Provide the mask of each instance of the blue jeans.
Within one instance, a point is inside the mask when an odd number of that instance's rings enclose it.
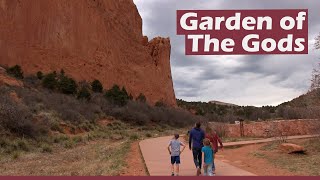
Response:
[[[204,165],[204,176],[213,176],[213,163],[209,163],[209,164]]]
[[[192,151],[193,153],[194,163],[196,167],[196,168],[200,168],[201,170],[202,164],[202,148],[193,148]]]

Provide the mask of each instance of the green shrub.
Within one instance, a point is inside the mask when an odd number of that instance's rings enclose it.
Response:
[[[62,135],[58,136],[54,137],[53,143],[54,142],[55,143],[59,143],[64,142],[69,140],[69,138],[68,137],[64,135]]]
[[[26,140],[22,139],[18,139],[18,141],[17,139],[15,143],[17,147],[17,150],[19,150],[27,152],[30,150],[29,144]]]
[[[53,122],[55,123],[52,123],[50,128],[52,131],[56,131],[62,133],[63,133],[63,129],[61,128],[59,123],[57,122]]]
[[[98,93],[102,93],[103,89],[103,87],[102,83],[98,80],[94,80],[91,84],[92,91]]]
[[[82,142],[85,140],[80,136],[75,136],[77,137],[73,137],[73,139],[72,139],[75,144],[77,144]]]
[[[38,71],[37,74],[36,74],[38,79],[41,80],[43,79],[44,75],[41,71]]]
[[[20,153],[16,151],[12,153],[12,159],[16,160],[17,159],[20,157]]]
[[[58,82],[58,86],[59,90],[61,93],[71,95],[76,93],[77,91],[77,84],[75,80],[66,76],[62,75],[61,75]]]
[[[134,140],[134,141],[139,139],[139,136],[137,134],[133,134],[130,136],[130,140]]]
[[[42,84],[44,88],[45,86],[45,88],[53,90],[56,89],[56,88],[58,84],[57,78],[57,74],[55,73],[51,73],[47,74],[47,75],[43,77]]]
[[[82,87],[78,93],[77,98],[79,99],[83,99],[90,100],[91,98],[91,94],[87,88],[86,87]]]
[[[157,107],[166,107],[166,105],[162,102],[164,101],[157,101],[155,105]]]
[[[45,153],[52,153],[52,151],[53,151],[51,146],[47,144],[43,144],[41,147],[42,152]]]
[[[129,99],[129,96],[125,88],[123,87],[121,91],[118,85],[114,85],[111,89],[106,92],[105,96],[110,102],[111,100],[111,103],[122,106],[126,105]]]
[[[72,149],[73,148],[75,144],[74,145],[74,141],[70,140],[66,141],[65,140],[64,147],[67,149]]]
[[[24,78],[22,68],[21,70],[21,66],[17,65],[16,65],[12,67],[9,67],[7,70],[7,72],[8,74],[18,79],[22,79]]]
[[[138,101],[144,103],[146,102],[146,98],[144,94],[140,93],[140,95],[135,99]]]

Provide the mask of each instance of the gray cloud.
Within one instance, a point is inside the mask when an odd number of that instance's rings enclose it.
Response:
[[[314,0],[305,1],[297,0],[272,0],[268,1],[262,0],[231,0],[227,1],[221,0],[214,1],[184,0],[134,0],[143,19],[144,34],[148,35],[149,37],[162,36],[171,38],[172,46],[171,64],[175,90],[177,98],[193,101],[202,101],[217,100],[240,104],[241,105],[275,105],[282,102],[290,100],[307,91],[312,67],[319,61],[320,53],[311,48],[308,55],[277,55],[255,56],[240,55],[228,56],[185,56],[184,51],[184,36],[176,36],[176,10],[183,9],[275,9],[289,9],[293,8],[302,9],[309,9],[309,43],[312,47],[312,41],[320,31],[320,18],[318,14],[318,7],[320,7],[320,0]]]

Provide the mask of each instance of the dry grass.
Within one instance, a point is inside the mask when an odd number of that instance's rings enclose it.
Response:
[[[308,140],[298,140],[290,142],[303,146],[307,150],[305,154],[287,154],[279,151],[278,146],[280,144],[274,143],[268,144],[262,147],[257,151],[252,154],[253,156],[261,158],[265,158],[275,166],[278,168],[289,170],[289,171],[298,175],[303,175],[320,176],[320,139],[310,139]]]

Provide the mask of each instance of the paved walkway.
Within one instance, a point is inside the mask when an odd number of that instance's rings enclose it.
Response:
[[[163,137],[151,139],[144,140],[140,142],[140,148],[150,175],[151,176],[168,176],[171,174],[170,163],[170,157],[166,148],[172,136],[167,137]],[[256,176],[251,173],[218,160],[216,160],[217,176]],[[187,146],[181,157],[181,163],[180,176],[195,176],[195,172],[196,173],[193,161],[192,153]],[[273,137],[268,139],[256,140],[252,141],[232,142],[223,144],[226,146],[237,146],[253,144],[270,142],[275,140]],[[301,139],[315,137],[313,136],[292,136],[287,139]]]
[[[149,172],[150,176],[168,176],[171,174],[170,163],[170,156],[166,148],[168,143],[172,137],[172,136],[168,137],[163,137],[152,139],[148,139],[140,142],[140,146],[147,168]],[[221,161],[216,160],[217,172],[217,176],[255,176],[251,173],[230,165]],[[194,165],[193,161],[192,152],[186,146],[186,148],[182,155],[181,154],[181,159],[180,176],[195,176],[196,171]]]
[[[224,143],[225,148],[226,147],[231,146],[239,146],[244,145],[257,144],[270,142],[278,140],[274,138],[268,138],[266,139],[255,140],[245,141],[234,142]],[[288,135],[287,140],[302,139],[317,137],[319,135],[302,135],[300,136],[289,136]]]

